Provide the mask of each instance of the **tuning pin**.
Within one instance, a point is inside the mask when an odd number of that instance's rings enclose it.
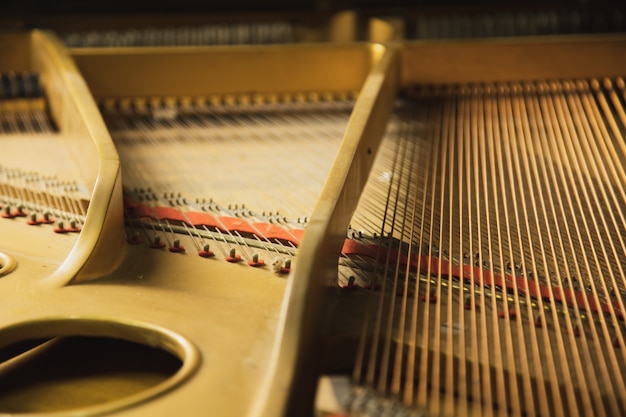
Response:
[[[174,244],[169,247],[169,251],[175,253],[181,253],[185,252],[185,248],[180,244],[180,240],[178,239],[174,239],[173,243]]]
[[[54,223],[54,221],[49,212],[44,212],[43,214],[43,218],[41,221],[41,223],[46,224],[50,224]]]
[[[291,266],[291,259],[287,259],[286,261],[285,259],[284,266],[280,269],[280,273],[284,274],[288,274],[290,272]]]
[[[235,248],[231,248],[229,252],[229,256],[226,257],[225,260],[232,263],[239,262],[241,259],[240,255],[236,254],[236,252]]]
[[[275,258],[271,266],[273,272],[279,274],[287,274],[290,272],[291,264],[291,260],[289,259],[285,260],[284,265],[280,258]]]
[[[199,251],[198,254],[200,257],[207,258],[212,257],[214,256],[214,252],[210,250],[210,248],[209,244],[205,244],[202,250]]]
[[[357,285],[355,284],[356,280],[355,276],[351,275],[348,279],[348,281],[347,285],[342,288],[357,288]]]
[[[68,233],[69,231],[65,226],[63,221],[59,221],[57,224],[57,226],[52,230],[56,233],[61,234]]]
[[[248,263],[249,266],[256,267],[262,266],[265,264],[263,260],[259,259],[259,255],[255,253],[256,254],[253,254],[252,258]]]
[[[9,205],[3,207],[2,217],[7,219],[11,219],[15,217],[16,216],[12,213],[11,208]]]
[[[16,209],[16,211],[12,214],[16,217],[26,217],[27,215],[28,214],[24,211],[24,207],[23,205],[19,205]]]
[[[80,227],[78,227],[77,222],[76,220],[72,220],[70,221],[69,232],[75,232],[73,233],[80,232]]]
[[[36,213],[31,213],[29,216],[28,220],[25,222],[29,225],[40,225],[41,223],[37,218],[37,217]]]
[[[165,244],[161,241],[161,237],[158,235],[156,235],[150,245],[151,248],[157,249],[161,249],[165,247]]]

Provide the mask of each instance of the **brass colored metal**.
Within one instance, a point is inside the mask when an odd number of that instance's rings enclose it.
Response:
[[[1,72],[30,72],[40,74],[41,83],[45,92],[47,114],[54,122],[58,131],[50,133],[19,133],[3,136],[3,151],[0,163],[8,169],[20,169],[23,177],[27,172],[36,172],[47,181],[75,182],[80,185],[80,199],[89,201],[90,209],[82,221],[91,232],[52,243],[51,258],[55,260],[49,267],[57,272],[48,275],[44,282],[54,285],[62,285],[76,279],[88,278],[95,268],[99,274],[116,268],[123,255],[123,249],[120,245],[104,250],[96,260],[92,255],[95,246],[122,241],[121,224],[121,196],[113,190],[120,186],[119,160],[93,100],[72,61],[56,38],[44,32],[36,31],[29,34],[2,34],[0,40],[3,52],[0,65]],[[30,240],[26,238],[13,240],[11,247],[6,248],[9,255],[18,253],[28,256],[37,256],[42,250],[34,244],[38,239]],[[45,193],[39,196],[31,194],[23,196],[24,202],[40,205]],[[13,232],[13,226],[5,223],[1,227],[10,227],[1,233],[6,236],[23,234]],[[76,214],[81,216],[81,208],[73,207]],[[11,200],[3,200],[7,210]],[[41,109],[40,100],[33,104]],[[64,205],[57,200],[52,206]]]
[[[72,406],[72,393],[68,393],[57,406],[85,416],[113,412],[118,415],[215,414],[239,416],[255,413],[254,404],[267,377],[278,325],[292,259],[283,258],[285,252],[294,252],[295,246],[279,251],[273,244],[213,228],[194,231],[187,223],[131,221],[122,226],[122,177],[103,171],[95,173],[95,184],[80,235],[54,234],[51,226],[31,226],[16,218],[4,219],[5,234],[19,237],[12,246],[1,249],[17,261],[17,268],[0,279],[1,293],[28,293],[28,297],[11,297],[4,306],[12,313],[1,318],[0,329],[8,332],[19,331],[19,335],[5,337],[6,343],[34,338],[65,337],[83,334],[112,337],[156,346],[178,356],[184,364],[180,371],[155,387],[132,396],[86,408]],[[379,45],[305,45],[227,48],[189,48],[79,49],[72,51],[75,61],[106,117],[108,109],[124,116],[150,117],[163,125],[190,117],[197,106],[209,110],[210,118],[231,117],[224,109],[254,116],[268,114],[263,105],[294,117],[313,117],[335,106],[348,120],[351,103],[357,95],[366,101],[360,112],[367,112],[378,93],[379,83],[390,83],[377,68],[387,49]],[[98,123],[102,138],[78,133],[74,140],[95,141],[102,146],[101,160],[84,159],[76,163],[93,170],[106,164],[107,152],[116,150],[91,101],[78,111],[69,113],[60,100],[73,97],[74,89],[51,83],[43,76],[51,117],[62,135],[66,128],[79,125],[81,115]],[[91,213],[103,209],[119,223],[106,225],[106,231],[117,236],[104,241],[93,238],[89,221]],[[246,179],[246,165],[232,164],[231,181]],[[13,370],[39,354],[39,347],[10,363]],[[89,262],[65,256],[73,248],[89,254]],[[120,264],[100,265],[110,259],[110,251],[125,254]],[[211,160],[199,169],[199,181],[211,174]],[[42,259],[38,242],[46,242],[51,248]],[[284,219],[274,214],[264,216],[280,226]],[[293,141],[313,140],[314,129]],[[112,199],[110,207],[102,207],[98,202],[105,196]],[[260,264],[259,256],[249,256],[253,250],[260,250],[266,264]],[[364,177],[371,156],[367,156],[359,174]],[[117,239],[125,234],[128,240],[142,244],[126,244]],[[324,171],[314,173],[323,182],[328,173]],[[174,170],[185,161],[170,161]],[[55,227],[64,231],[70,226],[66,223]],[[151,191],[141,194],[153,201]],[[336,143],[340,143],[344,132],[340,130]],[[280,138],[281,130],[268,132]],[[257,266],[247,266],[248,256]],[[272,255],[282,260],[276,267]],[[141,113],[147,109],[156,109],[155,113]],[[128,166],[123,169],[130,174],[134,167]],[[153,183],[152,191],[162,194]],[[96,187],[107,183],[105,191]],[[50,277],[48,269],[58,269]],[[369,74],[380,74],[370,81]],[[171,200],[184,199],[173,194]],[[210,258],[209,251],[219,254]],[[207,257],[197,256],[203,250]]]
[[[99,99],[113,98],[190,97],[205,97],[231,95],[280,95],[297,93],[354,92],[359,90],[372,65],[379,55],[377,47],[368,45],[330,45],[306,44],[302,45],[268,46],[149,48],[76,48],[71,51],[73,57],[94,96]]]
[[[523,39],[467,41],[407,42],[401,47],[400,93],[376,163],[350,223],[352,228],[339,265],[340,286],[351,286],[322,308],[330,347],[324,357],[329,374],[355,363],[347,409],[353,413],[401,415],[410,410],[428,415],[521,415],[622,415],[626,401],[622,387],[625,364],[622,346],[624,336],[623,191],[623,100],[624,38],[607,36],[593,38]],[[357,327],[363,329],[360,344],[352,345]],[[342,326],[328,317],[345,320]],[[336,357],[341,349],[343,362]]]
[[[0,18],[0,29],[29,28],[44,28],[53,32],[69,47],[119,47],[142,46],[231,45],[344,42],[353,42],[361,39],[358,13],[353,10],[334,11],[328,10],[286,11],[276,10],[268,12],[257,11],[253,12],[240,11],[234,12],[205,11],[180,13],[153,12],[143,11],[139,19],[137,13],[120,13],[110,14],[99,12],[90,12],[85,10],[81,12],[20,15],[3,14]]]
[[[469,227],[476,205],[464,210],[456,205],[455,186],[466,197],[473,185],[469,161],[455,160],[454,146],[470,149],[481,137],[479,133],[459,146],[456,138],[471,138],[461,121],[482,113],[494,143],[489,159],[497,161],[516,129],[532,129],[534,125],[516,126],[512,104],[506,98],[521,85],[536,85],[535,93],[577,90],[568,80],[590,80],[590,90],[599,91],[607,76],[623,95],[626,39],[614,37],[358,44],[153,48],[76,48],[67,54],[51,34],[0,35],[0,72],[39,72],[48,116],[57,130],[37,135],[20,133],[0,136],[20,157],[1,159],[2,168],[12,162],[16,171],[0,171],[12,186],[0,185],[4,217],[0,219],[1,249],[0,286],[5,314],[0,315],[0,353],[15,342],[82,335],[117,338],[157,347],[181,359],[182,368],[167,380],[135,395],[72,411],[76,415],[157,416],[162,415],[279,416],[312,415],[318,376],[331,371],[349,372],[355,361],[363,367],[353,372],[356,395],[362,387],[378,410],[400,413],[411,407],[437,415],[485,411],[489,414],[565,413],[543,393],[535,394],[534,378],[557,393],[561,387],[549,375],[543,383],[538,362],[521,363],[519,377],[513,377],[512,352],[539,359],[537,343],[513,347],[513,337],[526,331],[519,319],[537,301],[515,289],[508,296],[494,288],[472,288],[467,299],[463,282],[408,267],[402,279],[378,292],[359,289],[338,291],[337,284],[360,285],[372,270],[340,280],[337,275],[369,262],[341,255],[347,242],[362,239],[357,229],[380,221],[378,214],[400,197],[400,185],[382,196],[371,191],[371,182],[386,185],[399,177],[411,182],[406,187],[406,222],[364,237],[412,255],[425,248],[413,238],[420,213],[407,210],[421,183],[447,178],[428,214],[439,221],[440,237]],[[311,169],[309,180],[323,184],[317,188],[298,180],[274,196],[284,174],[263,181],[254,192],[272,196],[278,206],[302,190],[314,193],[315,204],[305,207],[306,221],[257,210],[234,201],[211,201],[210,196],[177,193],[184,183],[201,195],[212,174],[225,186],[254,182],[260,177],[248,158],[255,153],[250,137],[267,147],[283,142],[319,159],[326,156],[302,150],[322,137],[329,140],[330,167]],[[63,207],[80,213],[80,234],[63,233],[77,225],[28,225],[19,211],[41,206],[55,192],[34,193],[29,175],[38,170],[63,177],[87,204],[82,207],[69,198]],[[586,363],[576,363],[577,388],[565,385],[568,412],[581,415],[593,410],[618,411],[622,396],[603,403],[601,391],[583,379]],[[476,359],[478,333],[465,335],[464,328],[488,325],[506,329],[501,345]],[[517,223],[499,219],[520,201],[513,199],[484,212],[496,240]],[[576,342],[592,306],[577,307],[553,353],[564,353],[563,339]],[[377,171],[376,158],[389,155],[389,137],[407,139],[395,174]],[[600,126],[582,125],[555,109],[545,123],[564,123],[567,132],[601,130]],[[409,91],[424,119],[403,119],[402,98]],[[290,159],[277,147],[262,169],[279,171]],[[496,163],[481,171],[481,176],[504,181],[514,176]],[[590,182],[608,176],[618,185],[620,167],[611,173],[582,171]],[[409,287],[400,288],[403,282],[413,283],[421,314],[412,316]],[[608,350],[596,340],[607,335],[606,320],[598,322],[592,349]],[[565,134],[554,131],[541,146],[563,146]],[[419,144],[436,150],[430,158],[410,159]],[[1,364],[18,367],[43,345]],[[624,355],[616,352],[597,373],[603,377]],[[565,308],[552,298],[544,300],[554,318]],[[568,158],[548,157],[541,160],[569,170]],[[617,111],[609,127],[616,136],[625,116]],[[190,172],[185,164],[203,151],[208,156]],[[480,405],[471,401],[481,383],[494,388],[482,394]],[[306,172],[319,161],[308,161],[286,171]],[[479,103],[468,98],[485,93],[490,97],[481,113]],[[233,146],[220,154],[206,150],[225,143]],[[400,271],[401,257],[381,269]],[[332,120],[332,130],[319,129],[319,120]],[[426,309],[445,298],[446,310]],[[29,145],[53,156],[27,154]],[[359,339],[382,345],[359,349]],[[268,239],[259,229],[284,233]],[[453,306],[463,322],[449,321]],[[587,390],[579,410],[575,394]],[[528,406],[522,402],[536,395],[540,400]],[[601,278],[592,292],[605,291]],[[437,324],[434,335],[425,330],[430,323]],[[552,334],[544,327],[540,336],[550,340]],[[497,305],[512,306],[498,316]],[[482,345],[490,343],[485,332],[480,333]],[[72,409],[72,392],[63,398]],[[449,239],[448,248],[465,245]],[[588,260],[575,265],[591,270]],[[301,128],[293,137],[288,126]],[[395,313],[382,315],[389,304]],[[422,328],[414,323],[427,316]],[[191,213],[205,223],[190,220]]]

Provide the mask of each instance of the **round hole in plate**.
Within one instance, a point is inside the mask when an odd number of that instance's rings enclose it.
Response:
[[[9,273],[15,269],[16,263],[14,259],[8,255],[4,254],[5,253],[0,252],[0,277],[1,277]]]
[[[0,414],[39,416],[61,415],[66,416],[78,415],[83,416],[97,415],[132,406],[165,393],[181,383],[193,373],[199,363],[199,354],[192,344],[177,334],[159,327],[141,323],[89,318],[50,318],[16,324],[0,329]]]

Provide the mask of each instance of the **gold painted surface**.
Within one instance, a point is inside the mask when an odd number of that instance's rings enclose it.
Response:
[[[90,207],[80,235],[54,235],[49,226],[33,227],[23,224],[24,219],[0,219],[0,231],[20,238],[0,249],[18,262],[14,271],[0,278],[0,293],[20,296],[7,298],[2,307],[9,313],[0,317],[0,332],[25,321],[45,322],[50,317],[89,321],[97,319],[105,325],[94,326],[95,336],[115,336],[150,344],[178,353],[167,340],[177,340],[199,354],[183,364],[190,372],[129,396],[84,413],[111,412],[120,416],[167,415],[227,415],[275,416],[311,414],[318,373],[325,362],[347,365],[331,349],[345,334],[324,335],[324,325],[336,317],[329,314],[339,305],[326,286],[337,281],[337,261],[359,199],[364,188],[400,88],[415,84],[500,81],[509,75],[529,79],[557,76],[594,77],[599,75],[587,61],[597,61],[609,76],[623,68],[623,40],[603,38],[541,41],[412,43],[385,47],[380,45],[315,45],[220,48],[75,49],[72,54],[103,111],[136,112],[154,107],[166,111],[156,118],[193,114],[202,106],[227,116],[229,112],[255,112],[264,106],[302,105],[345,100],[358,94],[329,167],[319,174],[324,184],[313,206],[289,276],[272,273],[270,267],[253,268],[243,263],[223,262],[232,246],[249,261],[248,240],[234,236],[211,242],[218,230],[190,231],[180,222],[134,219],[122,227],[122,179],[117,166],[114,145],[92,102],[76,107],[71,98],[82,86],[65,87],[64,82],[78,75],[58,77],[58,68],[47,73],[52,117],[58,122],[60,133],[77,130],[68,147],[90,194]],[[209,240],[217,257],[206,259],[195,255]],[[61,320],[52,327],[63,336],[76,329]],[[149,248],[158,233],[168,241],[163,249]],[[124,244],[122,236],[131,237],[138,230],[139,245]],[[247,179],[244,163],[234,168],[232,175]],[[177,240],[186,253],[173,253],[167,248]],[[262,244],[266,261],[278,246]],[[151,340],[146,329],[155,327],[165,332]],[[99,121],[85,127],[80,118]],[[68,393],[68,404],[80,405]],[[23,335],[37,338],[39,330]],[[354,335],[354,328],[348,329],[347,340]],[[586,60],[575,54],[581,51],[588,55]],[[459,404],[445,405],[446,412]],[[288,248],[290,258],[296,249]]]
[[[93,383],[108,385],[97,373],[83,383],[72,381],[48,408],[47,402],[63,384],[42,387],[23,385],[19,395],[8,392],[6,407],[35,410],[73,409],[72,413],[92,415],[114,411],[116,415],[205,415],[207,409],[216,414],[237,416],[254,413],[254,403],[268,373],[289,276],[272,272],[273,242],[262,243],[265,266],[254,268],[247,265],[249,254],[238,240],[211,243],[218,256],[206,259],[196,255],[202,236],[175,231],[167,226],[138,220],[121,229],[122,177],[106,163],[113,149],[110,137],[90,137],[88,133],[100,132],[100,125],[73,137],[69,157],[58,158],[66,161],[86,152],[75,164],[85,179],[95,178],[88,211],[81,234],[54,234],[50,225],[27,226],[24,218],[5,219],[0,225],[9,234],[19,237],[19,243],[1,249],[18,262],[15,270],[0,279],[0,293],[21,295],[7,300],[4,308],[11,313],[0,319],[0,332],[4,331],[3,344],[30,338],[77,336],[115,337],[151,345],[176,353],[182,360],[183,370],[153,386],[149,378],[130,378],[121,386],[107,390],[105,402],[86,405],[80,391]],[[166,110],[172,99],[183,113],[190,109],[188,98],[192,92],[200,93],[192,101],[204,96],[224,99],[206,102],[219,108],[233,105],[248,113],[245,99],[259,94],[271,106],[273,100],[286,111],[302,112],[319,103],[343,103],[353,99],[385,49],[377,46],[346,46],[287,48],[266,47],[237,49],[215,48],[127,51],[104,50],[76,52],[77,60],[101,103],[140,103],[140,99],[162,97]],[[51,106],[56,106],[50,115],[59,127],[60,136],[66,130],[81,129],[80,116],[90,118],[93,108],[86,107],[75,114],[64,100],[71,100],[74,87],[64,90],[63,82],[45,82]],[[144,67],[166,59],[180,62],[175,67],[156,66],[164,71],[148,83],[136,84]],[[160,232],[169,245],[187,248],[183,254],[148,246],[155,233]],[[104,234],[97,237],[90,213],[101,211],[118,222],[100,224]],[[239,248],[246,261],[238,263],[225,262],[221,252],[231,246]],[[349,107],[344,107],[340,127],[330,127],[339,146],[349,118]],[[135,229],[145,241],[137,246],[118,241],[121,232],[130,237]],[[98,97],[98,82],[110,82],[123,88]],[[137,383],[146,385],[134,393],[132,387],[119,398],[114,390]],[[246,163],[231,173],[236,178],[246,177]],[[182,354],[169,340],[176,340],[193,353]],[[100,159],[89,159],[89,148],[100,149]],[[121,264],[110,264],[113,254],[125,254]],[[314,173],[323,184],[328,166]],[[208,65],[215,67],[215,75],[207,78]],[[373,83],[366,95],[376,94],[377,86]],[[291,71],[278,70],[278,64],[291,66]],[[104,62],[123,71],[108,71]],[[159,329],[153,337],[148,329]],[[100,204],[110,198],[108,207]],[[331,162],[336,151],[329,151]],[[45,257],[40,256],[43,242]],[[295,248],[280,249],[292,253]],[[113,378],[127,378],[121,373]]]

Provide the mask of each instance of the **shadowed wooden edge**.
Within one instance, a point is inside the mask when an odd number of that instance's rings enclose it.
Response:
[[[260,392],[251,416],[304,416],[313,414],[313,398],[317,381],[318,355],[321,349],[316,348],[326,299],[324,295],[327,282],[336,280],[337,262],[348,226],[368,176],[377,149],[392,111],[393,101],[399,87],[416,84],[447,83],[494,82],[509,80],[524,80],[610,76],[621,75],[626,65],[626,39],[622,36],[601,36],[597,37],[556,37],[548,39],[521,39],[470,41],[421,41],[386,44],[387,53],[369,77],[352,114],[342,146],[314,212],[299,251],[298,263],[291,275],[283,305],[270,373]]]
[[[82,280],[104,275],[118,267],[125,253],[120,162],[111,138],[90,92],[69,55],[58,39],[50,33],[36,30],[30,33],[32,68],[46,77],[50,110],[54,117],[62,136],[67,138],[67,145],[91,193],[90,202],[83,229],[70,253],[58,270],[44,281],[46,285],[63,286],[75,280]]]
[[[327,283],[336,277],[337,258],[345,238],[345,232],[366,181],[391,110],[396,91],[398,53],[396,48],[375,45],[380,60],[368,77],[362,89],[349,122],[342,144],[321,195],[315,208],[299,251],[298,262],[291,275],[286,292],[275,346],[266,382],[260,390],[255,406],[251,411],[252,416],[309,416],[313,410],[313,398],[317,381],[318,363],[316,343],[323,311]]]

